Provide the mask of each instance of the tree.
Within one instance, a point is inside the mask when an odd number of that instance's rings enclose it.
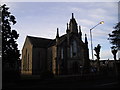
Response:
[[[108,40],[110,40],[110,43],[114,46],[111,48],[116,48],[120,50],[120,22],[118,23],[117,24],[114,28],[113,26],[114,30],[113,29],[112,34],[109,34],[109,36]]]
[[[97,54],[93,54],[97,57],[97,62],[98,72],[100,68],[100,61],[99,63],[100,55],[99,57],[101,47],[99,43],[97,46],[97,47],[94,48],[94,49],[96,53]]]
[[[8,10],[9,9],[5,4],[1,6],[0,5],[0,9],[2,16],[1,14],[2,21],[0,25],[1,25],[2,29],[1,31],[2,35],[2,61],[3,59],[2,63],[3,69],[5,65],[8,64],[9,64],[10,67],[15,68],[15,66],[18,61],[19,59],[20,61],[20,54],[17,46],[18,46],[16,39],[17,40],[19,36],[19,35],[16,30],[12,30],[11,27],[13,23],[13,25],[16,24],[16,21],[14,16],[12,15],[11,14]]]

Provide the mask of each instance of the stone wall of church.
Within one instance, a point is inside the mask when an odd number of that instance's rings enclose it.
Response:
[[[69,50],[70,56],[67,61],[68,74],[77,74],[81,73],[81,69],[83,68],[80,68],[84,66],[85,57],[84,59],[85,55],[84,57],[85,53],[84,55],[85,51],[84,48],[84,44],[77,40],[75,39],[77,38],[75,38],[71,40],[70,43],[70,52]],[[72,50],[75,48],[76,46],[76,50]],[[76,42],[76,45],[73,44]]]
[[[56,66],[57,54],[57,50],[56,46],[52,46],[52,71],[55,75],[56,73],[56,68],[57,70]]]
[[[26,41],[22,50],[22,55],[21,68],[21,74],[27,74],[31,75],[32,73],[32,47],[31,43],[30,43],[28,38],[26,38]]]
[[[38,75],[46,70],[47,64],[47,49],[45,48],[33,48],[33,64],[32,62],[33,66],[33,69],[32,67],[33,73],[33,75],[37,75],[38,73]]]
[[[47,67],[48,71],[51,71],[52,73],[52,47],[49,47],[47,50]]]

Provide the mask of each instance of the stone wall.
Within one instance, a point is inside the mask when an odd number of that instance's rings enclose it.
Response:
[[[26,38],[25,43],[22,50],[22,55],[21,68],[21,74],[32,74],[32,46],[28,38]]]

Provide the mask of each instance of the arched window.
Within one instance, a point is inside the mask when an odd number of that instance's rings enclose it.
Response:
[[[71,42],[73,43],[70,44],[70,57],[73,58],[71,57],[76,57],[77,55],[77,42],[75,40]]]
[[[70,46],[70,56],[72,59],[73,53],[72,55],[73,51],[72,44]]]
[[[77,44],[75,40],[73,42],[73,56],[76,56],[77,54]]]
[[[27,70],[28,65],[27,64],[28,60],[27,59],[27,50],[26,48],[25,59],[25,70]]]
[[[27,68],[29,72],[29,53],[28,55],[28,64],[27,62],[28,66]]]
[[[25,72],[26,68],[26,59],[24,54],[23,61],[23,69]]]
[[[61,59],[65,58],[64,57],[64,54],[63,56],[64,52],[62,47],[61,49]]]

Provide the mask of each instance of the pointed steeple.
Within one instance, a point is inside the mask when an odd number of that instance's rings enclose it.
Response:
[[[87,35],[85,33],[85,44],[88,44]]]
[[[69,28],[70,32],[77,34],[78,34],[78,29],[76,21],[74,17],[74,14],[72,12],[72,18],[70,20],[69,24]]]
[[[56,38],[59,38],[59,29],[57,27],[57,31]]]
[[[82,37],[81,26],[79,26],[79,38],[82,39]]]

